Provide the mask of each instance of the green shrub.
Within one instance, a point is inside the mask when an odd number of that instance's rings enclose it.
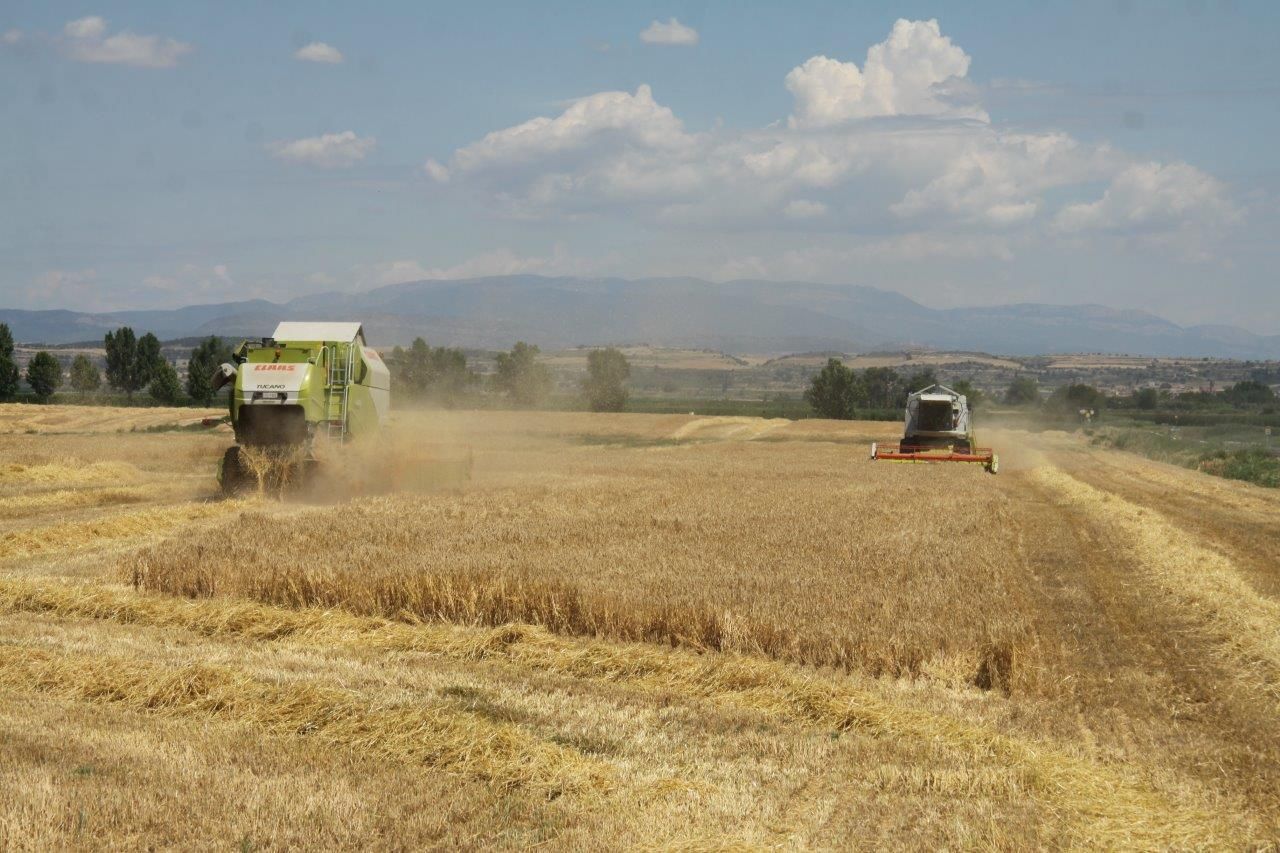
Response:
[[[1280,487],[1280,458],[1258,448],[1249,450],[1221,451],[1204,455],[1197,466],[1200,470],[1226,478],[1249,482],[1257,485],[1274,488]]]

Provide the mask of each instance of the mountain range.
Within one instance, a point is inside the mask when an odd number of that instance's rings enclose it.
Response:
[[[1114,309],[1097,305],[1020,304],[950,309],[933,309],[892,291],[871,287],[749,280],[714,282],[691,278],[626,279],[521,275],[460,280],[428,280],[396,284],[361,292],[332,292],[296,298],[282,304],[260,300],[189,306],[175,309],[85,313],[68,310],[0,310],[0,322],[8,323],[19,342],[53,344],[100,340],[105,332],[123,325],[167,339],[212,334],[236,338],[269,336],[279,320],[360,320],[372,345],[406,344],[419,335],[436,345],[505,348],[523,339],[551,350],[579,345],[647,343],[656,346],[711,348],[731,352],[774,353],[823,350],[866,351],[914,347],[1024,355],[1070,352],[1101,352],[1156,356],[1204,356],[1256,359],[1280,359],[1280,335],[1258,335],[1239,328],[1212,325],[1180,326],[1145,311]]]

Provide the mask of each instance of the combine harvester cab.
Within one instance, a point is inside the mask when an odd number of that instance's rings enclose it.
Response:
[[[271,337],[242,343],[233,354],[234,364],[222,364],[212,377],[215,390],[234,382],[230,403],[230,418],[237,444],[224,455],[219,478],[225,492],[236,492],[246,484],[249,476],[241,456],[241,447],[299,451],[305,463],[314,463],[317,438],[340,444],[353,437],[377,434],[385,424],[390,414],[390,372],[376,351],[366,345],[362,325],[354,322],[281,322]]]
[[[976,447],[966,397],[945,386],[936,384],[909,395],[906,408],[903,439],[895,449],[883,448],[877,442],[871,445],[871,459],[904,462],[967,462],[980,464],[990,473],[998,473],[998,458],[992,449]]]

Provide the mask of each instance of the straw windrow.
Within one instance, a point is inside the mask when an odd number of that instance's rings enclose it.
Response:
[[[204,715],[254,726],[271,735],[310,738],[369,757],[423,765],[484,779],[502,785],[530,786],[551,795],[607,789],[611,784],[608,770],[571,749],[539,739],[513,725],[493,722],[474,715],[440,708],[372,706],[348,691],[321,687],[305,682],[286,685],[267,684],[231,668],[195,663],[176,668],[110,657],[53,653],[28,646],[0,644],[0,684],[13,689],[36,690],[74,699],[121,704],[135,710],[168,715]]]
[[[1049,488],[1058,500],[1087,514],[1093,521],[1120,529],[1123,549],[1141,569],[1144,581],[1177,611],[1174,615],[1203,635],[1221,659],[1273,705],[1280,716],[1280,602],[1260,594],[1242,576],[1228,557],[1199,545],[1193,536],[1169,523],[1158,512],[1138,506],[1119,496],[1105,493],[1058,469],[1041,467],[1031,472],[1037,482]]]
[[[323,647],[343,646],[418,652],[461,660],[498,660],[528,670],[679,695],[734,706],[796,724],[941,745],[962,756],[968,765],[1002,767],[1011,775],[989,784],[1018,787],[1023,795],[1044,801],[1076,841],[1095,846],[1184,846],[1229,837],[1239,817],[1182,802],[1122,768],[1076,757],[1055,746],[995,733],[969,723],[910,707],[910,698],[895,703],[847,678],[835,678],[769,661],[729,655],[694,656],[649,647],[564,639],[532,626],[508,625],[490,631],[433,625],[414,626],[334,612],[283,609],[229,598],[189,602],[91,585],[44,584],[6,579],[0,582],[0,611],[51,613],[189,630],[203,635],[286,642]],[[270,709],[291,701],[241,678],[236,684],[249,684],[250,699],[232,701],[222,689],[204,688],[197,699],[176,704],[207,712],[211,706],[281,733],[295,732],[296,714],[276,725]],[[317,714],[336,702],[346,723],[328,731],[336,744],[363,731],[363,737],[389,736],[388,750],[403,758],[416,754],[397,731],[403,721],[394,716],[359,725],[349,719],[359,713],[349,700],[304,698],[298,706]],[[11,658],[0,664],[0,677],[13,684],[45,677],[51,689],[95,693],[94,685],[118,683],[107,675],[96,681],[71,669],[38,662],[26,670]],[[125,687],[122,700],[148,707],[150,693]],[[195,682],[220,684],[231,675],[209,676],[201,669]],[[441,726],[448,737],[460,734],[456,720]],[[509,768],[509,758],[489,759],[490,763]],[[448,752],[436,759],[447,764],[454,760]]]
[[[236,511],[244,505],[233,502],[224,502],[217,504],[193,503],[131,511],[100,518],[11,531],[0,536],[0,560],[51,554],[66,554],[124,541],[157,538],[188,524]]]

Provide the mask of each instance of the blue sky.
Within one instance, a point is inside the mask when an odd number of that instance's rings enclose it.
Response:
[[[619,3],[465,4],[9,3],[0,11],[0,305],[103,310],[362,289],[414,278],[515,273],[814,280],[880,286],[938,306],[1034,301],[1140,307],[1183,323],[1235,323],[1259,332],[1280,333],[1280,294],[1275,275],[1280,176],[1274,153],[1280,122],[1280,5],[1248,2],[950,3]]]

